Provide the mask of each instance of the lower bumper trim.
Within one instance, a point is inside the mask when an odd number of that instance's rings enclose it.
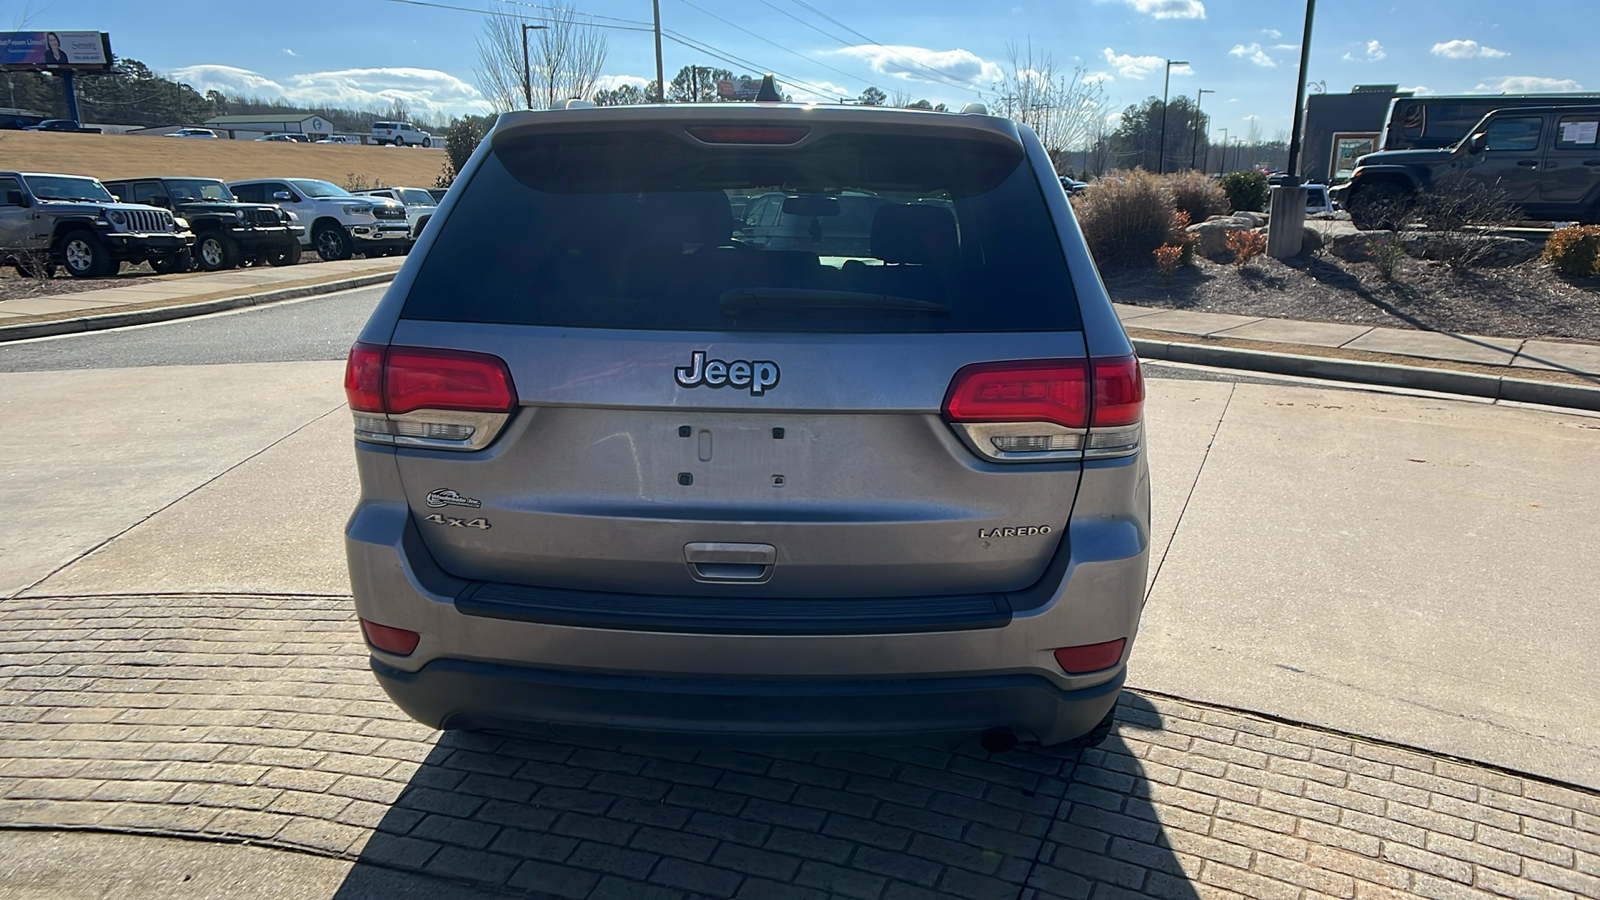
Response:
[[[770,680],[578,673],[455,659],[434,660],[416,672],[400,671],[375,659],[370,663],[380,685],[407,714],[432,727],[504,730],[559,735],[627,733],[745,746],[971,735],[1001,726],[1048,745],[1070,740],[1090,732],[1114,706],[1125,679],[1125,670],[1103,684],[1075,691],[1063,690],[1039,675],[1012,674],[892,679],[815,680]]]

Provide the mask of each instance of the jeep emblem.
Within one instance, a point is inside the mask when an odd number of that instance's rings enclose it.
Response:
[[[776,362],[742,360],[726,361],[718,359],[707,360],[707,351],[692,351],[690,366],[675,368],[675,380],[680,387],[691,388],[703,385],[713,388],[731,387],[748,389],[752,395],[759,396],[778,384],[781,375]]]

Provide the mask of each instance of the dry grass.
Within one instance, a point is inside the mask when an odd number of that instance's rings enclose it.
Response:
[[[434,184],[446,157],[441,149],[399,148],[358,145],[318,145],[245,141],[181,139],[144,136],[46,133],[10,131],[0,133],[0,167],[13,170],[84,175],[104,180],[152,175],[211,177],[227,181],[271,177],[308,177],[343,184],[353,172],[386,184],[428,187]]]

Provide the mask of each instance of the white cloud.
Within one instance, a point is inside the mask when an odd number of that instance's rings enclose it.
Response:
[[[1435,93],[1431,88],[1419,85],[1407,87],[1403,86],[1398,89],[1403,92],[1410,92],[1416,96],[1425,96]]]
[[[641,88],[653,84],[653,79],[638,76],[622,74],[624,75],[602,75],[595,82],[595,91],[606,90],[614,90],[625,85]]]
[[[1147,75],[1162,71],[1166,64],[1166,60],[1158,56],[1137,56],[1116,54],[1111,48],[1107,47],[1102,51],[1108,64],[1117,69],[1118,73],[1125,77],[1137,80],[1141,80]],[[1192,69],[1186,64],[1172,67],[1174,74],[1192,75]]]
[[[293,57],[297,57],[300,55],[290,48],[282,48],[282,52],[286,55]]]
[[[1441,57],[1455,59],[1478,58],[1503,58],[1509,56],[1509,52],[1482,45],[1474,40],[1458,40],[1437,43],[1430,49],[1433,55]]]
[[[1266,35],[1273,40],[1281,39],[1283,33],[1276,29],[1263,29],[1262,33]]]
[[[1107,72],[1101,71],[1096,71],[1087,73],[1083,78],[1084,84],[1093,84],[1109,82],[1114,80],[1114,76]]]
[[[927,70],[932,69],[952,80],[976,84],[989,84],[1003,79],[1003,72],[1000,66],[963,49],[937,50],[922,47],[898,45],[858,45],[844,48],[833,52],[867,62],[874,72],[902,79],[939,84],[947,82]]]
[[[280,82],[247,69],[215,64],[202,64],[172,70],[172,76],[202,92],[213,89],[232,94],[284,99],[295,104],[352,107],[383,107],[401,99],[415,113],[433,118],[441,118],[464,113],[485,113],[492,109],[476,88],[454,76],[438,70],[411,68],[348,69],[292,75]]]
[[[1253,43],[1247,46],[1242,44],[1236,45],[1229,51],[1229,55],[1248,59],[1257,66],[1266,67],[1276,67],[1277,63],[1264,51],[1259,43]]]
[[[1566,92],[1582,90],[1582,85],[1573,79],[1561,79],[1533,76],[1511,76],[1494,81],[1477,84],[1475,92],[1506,93]]]
[[[1203,19],[1207,16],[1202,0],[1123,0],[1138,12],[1150,15],[1157,19]]]
[[[1386,58],[1387,53],[1378,40],[1371,40],[1365,44],[1362,52],[1358,55],[1353,52],[1347,52],[1342,59],[1347,61],[1362,62],[1374,62]]]
[[[795,85],[779,82],[779,91],[792,96],[796,101],[827,102],[835,102],[841,99],[858,96],[858,91],[820,79],[808,79],[808,83],[822,89],[821,93]]]

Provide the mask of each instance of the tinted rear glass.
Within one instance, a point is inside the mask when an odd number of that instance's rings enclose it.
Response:
[[[575,327],[702,331],[915,332],[1076,330],[1081,327],[1068,270],[1042,192],[1018,145],[976,139],[840,133],[796,148],[715,147],[656,131],[544,135],[501,144],[470,179],[417,275],[401,315],[413,319]]]

